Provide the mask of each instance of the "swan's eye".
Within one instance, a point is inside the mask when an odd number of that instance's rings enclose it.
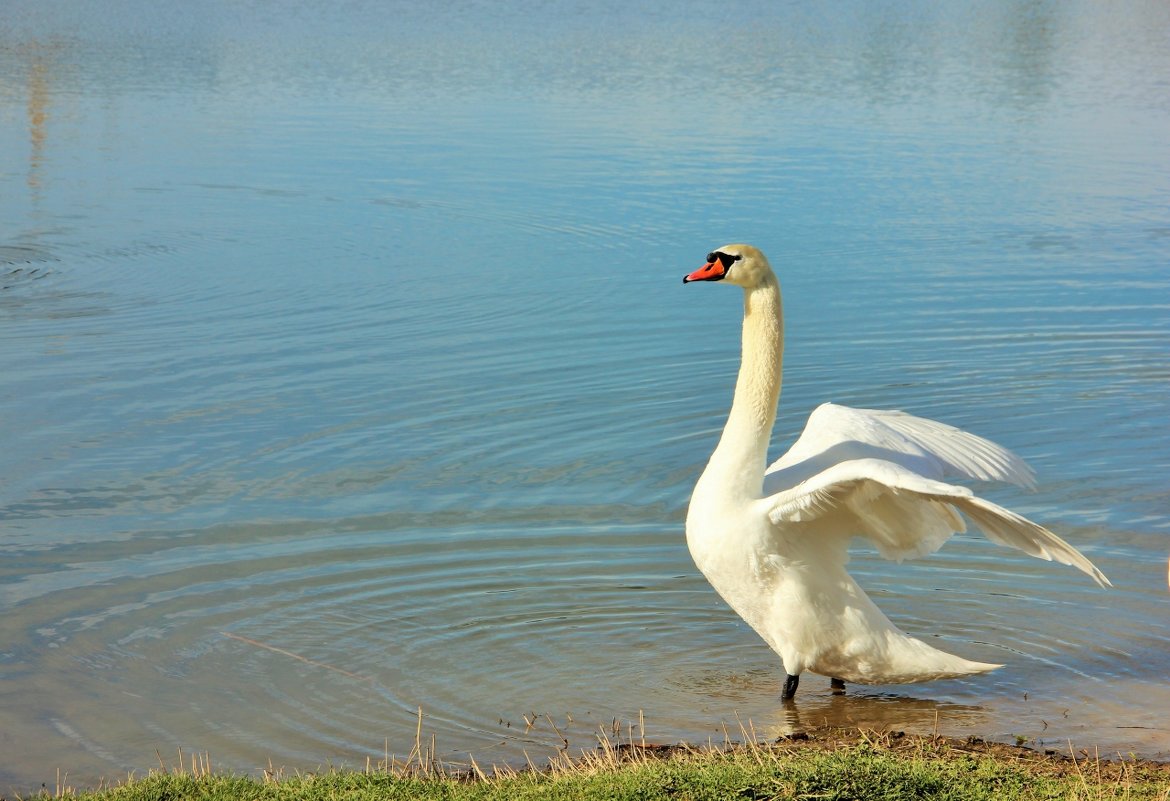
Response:
[[[742,259],[741,255],[734,255],[721,252],[712,252],[707,255],[707,263],[713,263],[718,259],[726,271],[733,263]]]

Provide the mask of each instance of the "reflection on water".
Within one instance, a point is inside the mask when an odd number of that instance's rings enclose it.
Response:
[[[34,49],[29,68],[27,92],[27,114],[30,144],[29,155],[29,167],[26,181],[34,206],[37,201],[37,191],[41,184],[40,174],[46,135],[46,120],[50,92],[48,84],[50,69],[44,58]]]
[[[926,731],[945,726],[948,731],[977,731],[988,725],[989,716],[983,707],[888,695],[851,697],[830,694],[826,697],[814,697],[797,705],[784,705],[769,721],[770,725],[766,732],[760,732],[770,739],[819,726],[835,726],[858,727],[869,730],[897,730]]]
[[[1170,199],[1168,7],[1154,2],[1105,7],[999,2],[963,10],[915,3],[847,4],[836,13],[752,3],[582,11],[553,3],[456,9],[357,2],[340,9],[290,1],[280,4],[122,4],[97,11],[8,3],[0,62],[0,435],[0,785],[25,791],[65,770],[80,785],[152,765],[156,751],[201,749],[226,769],[311,768],[410,750],[420,706],[446,757],[520,762],[644,717],[655,740],[720,741],[739,719],[767,737],[823,722],[1079,744],[1170,757],[1162,679],[1170,666],[1166,573],[1170,460]],[[904,409],[965,427],[1015,448],[1038,469],[1040,491],[991,488],[994,499],[1049,524],[1094,560],[1117,585],[1104,593],[1074,571],[1009,552],[968,534],[919,564],[891,565],[859,545],[852,565],[859,581],[903,628],[966,657],[1008,665],[979,679],[829,693],[826,680],[807,676],[795,708],[779,704],[779,661],[714,595],[692,566],[681,533],[686,500],[724,421],[739,352],[735,293],[686,293],[677,279],[714,245],[736,239],[764,246],[784,281],[789,347],[775,451],[785,446],[820,401]]]

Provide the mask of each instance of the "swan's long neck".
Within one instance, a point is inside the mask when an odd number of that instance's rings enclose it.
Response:
[[[780,289],[774,276],[769,275],[765,283],[744,292],[745,309],[742,336],[742,358],[729,417],[719,442],[700,481],[716,481],[723,496],[750,501],[761,496],[769,442],[775,418],[782,376],[783,325]]]

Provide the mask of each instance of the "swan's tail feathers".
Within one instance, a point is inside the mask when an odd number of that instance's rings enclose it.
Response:
[[[967,675],[984,673],[1003,668],[1004,664],[985,663],[968,660],[963,660],[965,664],[965,668],[971,672]]]
[[[957,678],[984,673],[1003,667],[1001,664],[985,663],[968,660],[933,647],[918,639],[899,632],[890,632],[891,640],[885,655],[886,664],[877,669],[876,664],[867,671],[868,675],[853,680],[859,683],[913,683],[943,679]]]
[[[926,680],[956,678],[985,673],[1001,668],[1002,664],[985,663],[968,660],[921,643],[926,648],[930,649],[936,658],[934,668],[937,673]]]
[[[1077,549],[1049,530],[1011,511],[978,497],[948,499],[974,522],[990,540],[999,544],[1016,548],[1032,556],[1075,567],[1090,576],[1102,587],[1112,586],[1107,577]]]

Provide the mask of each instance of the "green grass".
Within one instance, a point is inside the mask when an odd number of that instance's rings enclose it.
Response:
[[[408,799],[441,799],[453,801],[556,799],[591,801],[630,799],[814,799],[821,801],[940,799],[945,801],[1142,800],[1170,801],[1170,765],[1049,756],[1024,749],[935,738],[838,732],[814,734],[809,740],[770,746],[752,745],[725,750],[645,749],[633,744],[616,748],[604,742],[598,751],[574,762],[562,758],[546,771],[505,771],[487,777],[476,767],[471,774],[449,774],[422,760],[392,770],[329,771],[318,774],[264,779],[214,774],[202,760],[184,769],[159,772],[99,791],[77,792],[59,787],[59,794],[92,801],[177,801],[181,799],[303,801],[350,801]]]

